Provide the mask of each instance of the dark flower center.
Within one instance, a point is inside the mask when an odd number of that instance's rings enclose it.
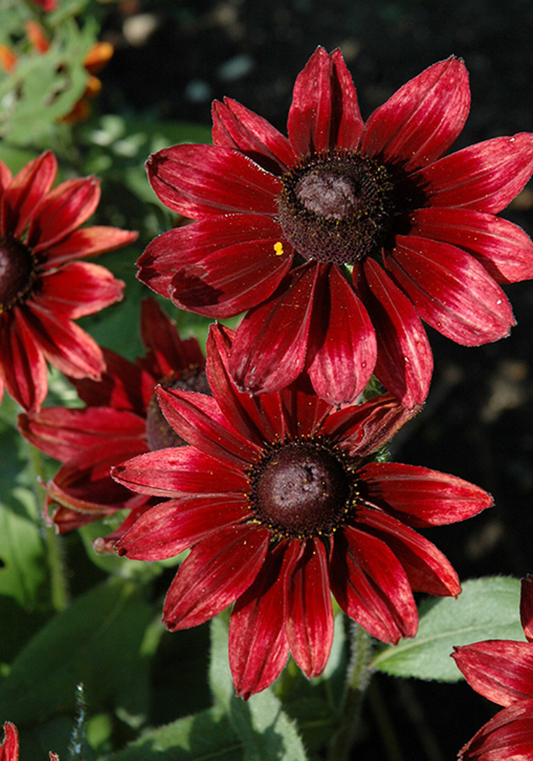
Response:
[[[168,423],[161,410],[155,392],[148,405],[146,419],[146,432],[148,445],[151,451],[157,450],[169,447],[179,447],[188,444],[172,428]],[[160,385],[168,389],[175,389],[187,391],[194,391],[205,394],[211,395],[205,371],[197,367],[189,369],[167,377],[160,381]]]
[[[278,201],[279,219],[285,236],[304,259],[341,264],[354,264],[381,247],[391,228],[394,213],[393,182],[387,168],[374,159],[345,151],[334,151],[313,155],[282,177],[283,189]]]
[[[267,452],[252,470],[250,477],[251,486],[250,501],[257,520],[281,537],[291,536],[299,538],[330,534],[340,525],[351,506],[355,492],[355,482],[341,453],[323,441],[305,440],[286,443]]]
[[[37,275],[35,261],[30,251],[21,242],[14,238],[0,236],[0,314],[10,309],[18,303],[23,301],[30,292]]]

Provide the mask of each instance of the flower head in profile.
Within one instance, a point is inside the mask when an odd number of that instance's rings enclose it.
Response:
[[[137,233],[104,226],[80,227],[94,212],[100,199],[99,182],[93,177],[68,180],[52,189],[57,170],[57,161],[50,151],[29,162],[14,178],[6,165],[0,162],[0,396],[5,386],[9,394],[26,410],[38,410],[47,395],[47,360],[68,376],[99,378],[106,367],[101,350],[91,337],[74,323],[75,319],[95,313],[122,298],[123,284],[102,266],[77,260],[125,245],[136,239]]]
[[[533,761],[533,575],[522,580],[520,611],[522,625],[527,642],[503,640],[489,640],[455,648],[453,656],[457,665],[472,688],[489,700],[505,708],[488,721],[460,751],[459,758],[465,761]]]
[[[333,635],[332,592],[343,611],[379,639],[391,643],[416,634],[418,619],[413,589],[437,595],[457,595],[460,590],[457,576],[445,557],[414,528],[460,521],[491,505],[490,495],[461,479],[420,467],[372,461],[372,457],[412,415],[390,394],[338,410],[313,393],[305,376],[279,392],[254,397],[238,391],[229,374],[232,334],[218,324],[211,328],[207,346],[207,375],[213,396],[161,388],[158,400],[169,424],[190,446],[168,448],[142,455],[114,469],[114,476],[130,490],[167,500],[145,511],[117,543],[119,553],[139,560],[161,560],[191,549],[169,589],[162,618],[171,631],[200,625],[234,602],[229,633],[230,664],[237,693],[246,697],[265,688],[280,674],[290,652],[308,677],[319,675],[328,661]]]
[[[181,340],[175,325],[153,299],[145,299],[141,306],[141,336],[148,353],[133,363],[108,350],[103,350],[107,368],[100,381],[73,380],[80,398],[86,403],[86,408],[47,407],[38,412],[19,415],[19,430],[32,444],[63,463],[54,478],[46,484],[47,497],[45,512],[49,517],[50,505],[56,505],[51,520],[59,533],[64,533],[124,509],[130,510],[124,523],[108,537],[96,541],[95,548],[100,551],[112,549],[112,542],[150,505],[150,497],[134,494],[111,478],[110,468],[139,454],[170,446],[179,446],[184,443],[171,429],[162,415],[155,394],[156,384],[168,388],[193,389],[208,393],[204,356],[195,338]]]
[[[12,722],[4,722],[4,740],[0,746],[0,761],[19,761],[19,740],[17,727]],[[50,752],[49,755],[49,761],[59,761],[59,757],[56,753]]]
[[[494,216],[516,196],[533,172],[533,134],[495,138],[442,157],[463,129],[470,103],[467,71],[461,60],[452,57],[430,67],[401,88],[364,123],[360,115],[355,88],[340,52],[318,48],[296,80],[288,119],[288,139],[265,120],[231,99],[213,103],[213,145],[177,145],[152,155],[146,167],[155,193],[171,210],[196,220],[194,224],[168,231],[152,242],[138,262],[140,280],[184,309],[219,319],[247,312],[237,332],[230,359],[230,370],[239,387],[254,393],[272,392],[292,382],[305,368],[317,393],[333,404],[350,402],[364,389],[372,373],[409,408],[425,401],[432,373],[432,355],[421,319],[454,341],[466,345],[479,345],[507,335],[513,322],[511,307],[499,284],[533,277],[533,243],[518,227]]]

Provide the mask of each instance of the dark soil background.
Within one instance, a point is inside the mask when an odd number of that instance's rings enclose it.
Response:
[[[101,105],[105,113],[130,111],[155,118],[210,123],[210,100],[229,95],[264,116],[284,132],[294,79],[318,44],[342,50],[357,87],[364,118],[407,80],[434,62],[453,54],[463,57],[471,75],[472,112],[456,147],[504,134],[533,130],[533,4],[528,0],[404,0],[400,2],[373,0],[186,0],[162,2],[123,0],[108,18],[104,34],[116,47],[115,57],[101,76],[104,84]],[[394,457],[401,461],[429,466],[467,478],[492,492],[497,507],[468,523],[436,530],[430,536],[452,561],[462,579],[499,573],[520,577],[533,570],[533,283],[523,283],[507,287],[518,324],[508,339],[478,349],[463,349],[430,330],[436,365],[432,390],[423,413],[396,439]],[[354,757],[361,761],[386,759],[451,759],[494,710],[464,684],[450,686],[379,678],[367,709],[363,736]],[[504,214],[533,233],[533,189],[524,191]],[[391,750],[391,737],[379,721],[387,713],[397,735],[397,750]]]

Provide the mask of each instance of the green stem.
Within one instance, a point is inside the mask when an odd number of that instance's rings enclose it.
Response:
[[[370,672],[368,667],[370,662],[372,648],[371,637],[364,629],[354,622],[350,622],[352,631],[351,641],[352,655],[341,714],[338,729],[331,742],[328,755],[328,761],[344,761],[348,759],[353,742],[356,733],[364,696],[370,680]]]
[[[68,606],[69,596],[62,550],[60,539],[53,528],[43,524],[43,535],[50,577],[50,590],[52,606],[56,611],[60,612]],[[42,496],[39,490],[39,480],[45,481],[45,471],[42,453],[32,445],[28,443],[27,447],[33,476],[33,487],[38,513],[42,513]]]

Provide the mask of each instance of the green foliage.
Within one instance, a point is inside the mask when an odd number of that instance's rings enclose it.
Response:
[[[458,681],[462,677],[451,656],[454,646],[490,639],[525,640],[519,617],[520,584],[517,579],[502,577],[487,577],[465,582],[461,593],[457,599],[445,598],[429,602],[420,608],[420,622],[417,636],[410,640],[403,640],[399,645],[381,650],[373,660],[371,667],[398,677],[414,677],[427,680]]]

